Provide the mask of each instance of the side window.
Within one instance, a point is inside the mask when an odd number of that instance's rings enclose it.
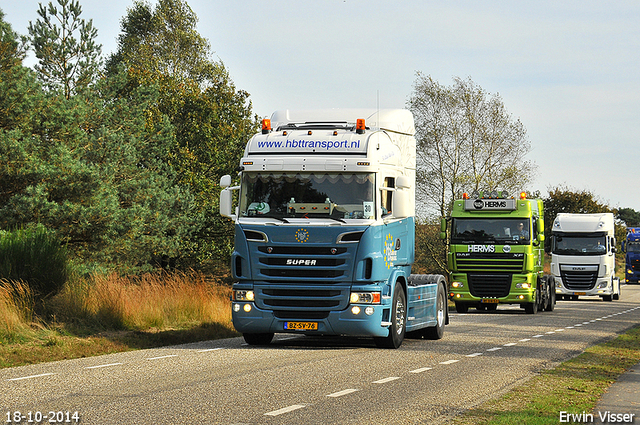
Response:
[[[533,216],[532,219],[532,240],[537,240],[538,236],[538,218],[537,216]]]
[[[393,192],[388,190],[381,190],[381,203],[382,213],[383,217],[390,214],[392,211],[392,200]],[[395,188],[395,178],[391,177],[385,177],[383,184],[383,187],[388,188]]]

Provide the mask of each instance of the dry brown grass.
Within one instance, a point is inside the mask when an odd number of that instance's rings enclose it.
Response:
[[[204,323],[213,323],[228,324],[232,321],[229,305],[230,288],[219,284],[201,273],[195,272],[159,273],[161,272],[134,277],[123,277],[116,274],[95,277],[91,282],[78,282],[67,285],[54,301],[57,310],[63,319],[69,319],[68,315],[93,320],[108,328],[133,330],[166,329],[184,328]]]
[[[72,279],[55,297],[42,301],[48,316],[44,318],[34,315],[34,298],[28,286],[20,282],[0,281],[0,367],[87,356],[119,351],[238,336],[232,325],[229,297],[231,288],[199,272],[181,273],[154,273],[136,277],[123,277],[116,274],[94,277],[88,280]]]

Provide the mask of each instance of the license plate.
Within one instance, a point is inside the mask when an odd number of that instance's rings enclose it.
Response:
[[[287,330],[317,330],[318,328],[318,323],[316,322],[285,322],[284,325],[284,329]]]
[[[482,299],[481,303],[496,304],[500,303],[499,302],[499,300],[497,299]]]
[[[586,292],[574,292],[574,295],[586,295]]]

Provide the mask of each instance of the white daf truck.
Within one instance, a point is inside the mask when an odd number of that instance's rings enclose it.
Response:
[[[579,296],[599,296],[606,301],[617,300],[620,296],[620,281],[615,275],[615,264],[616,242],[614,234],[614,218],[612,213],[581,214],[559,213],[555,219],[552,228],[552,249],[551,272],[555,277],[557,298],[577,300]]]

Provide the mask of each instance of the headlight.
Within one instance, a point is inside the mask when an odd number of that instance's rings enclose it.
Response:
[[[451,285],[452,288],[463,288],[464,286],[464,284],[462,282],[454,281]]]
[[[531,284],[527,282],[519,282],[521,283],[516,283],[516,288],[521,289],[529,289],[531,288]]]
[[[352,292],[350,295],[350,303],[355,304],[380,304],[381,296],[380,292]]]
[[[233,293],[234,297],[234,301],[253,301],[255,300],[255,296],[254,291],[250,290],[235,290]]]
[[[600,282],[597,286],[597,289],[602,289],[607,287],[608,286],[608,282],[606,281],[602,281],[604,282]]]

